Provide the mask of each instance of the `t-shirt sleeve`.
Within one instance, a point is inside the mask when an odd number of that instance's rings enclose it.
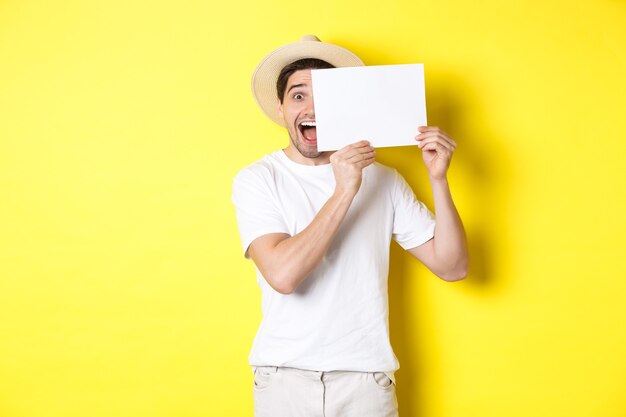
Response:
[[[405,250],[416,247],[428,241],[434,236],[435,224],[435,218],[431,211],[421,202],[417,200],[414,193],[404,178],[396,171],[395,176],[393,202],[395,211],[394,215],[393,232],[393,237]]]
[[[233,182],[232,199],[235,209],[243,249],[245,258],[249,258],[248,247],[258,237],[271,233],[289,233],[287,227],[273,196],[274,195],[268,182],[261,174],[248,169],[244,169],[236,175]]]

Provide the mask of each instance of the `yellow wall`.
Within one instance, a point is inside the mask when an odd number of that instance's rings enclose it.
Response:
[[[271,49],[310,33],[352,49],[369,64],[425,63],[429,124],[443,126],[459,144],[450,173],[453,193],[469,234],[473,265],[469,279],[452,284],[437,279],[396,247],[392,248],[391,293],[392,340],[402,366],[397,375],[401,415],[431,417],[626,416],[625,198],[626,116],[626,4],[623,0],[506,2],[500,1],[285,2],[248,0],[244,2],[66,1],[7,0],[0,2],[0,417],[112,417],[247,416],[252,414],[251,374],[246,359],[260,316],[260,297],[251,264],[242,258],[230,194],[231,178],[240,168],[287,143],[286,133],[263,117],[249,94],[249,78],[257,62]],[[381,149],[379,161],[398,167],[429,206],[432,201],[417,149]]]

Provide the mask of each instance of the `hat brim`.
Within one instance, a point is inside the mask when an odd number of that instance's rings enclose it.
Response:
[[[252,92],[257,104],[270,119],[281,126],[285,126],[283,119],[279,117],[277,105],[277,96],[276,83],[281,70],[287,65],[298,60],[306,58],[315,58],[323,60],[337,67],[365,66],[363,61],[350,51],[336,45],[319,41],[306,40],[288,44],[278,48],[267,55],[259,64],[252,75],[251,84]]]

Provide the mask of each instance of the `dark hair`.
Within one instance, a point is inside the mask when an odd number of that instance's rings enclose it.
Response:
[[[335,68],[333,65],[323,60],[315,58],[304,58],[291,63],[286,66],[281,70],[276,83],[277,91],[277,95],[281,103],[283,102],[284,95],[288,80],[291,75],[298,70],[311,69],[320,69]]]

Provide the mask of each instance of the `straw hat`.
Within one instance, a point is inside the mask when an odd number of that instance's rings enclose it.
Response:
[[[284,121],[279,116],[277,106],[277,95],[276,84],[280,71],[287,65],[298,60],[306,58],[315,58],[323,60],[337,67],[363,66],[365,64],[355,54],[346,49],[333,44],[323,42],[314,35],[306,35],[297,42],[282,46],[269,53],[259,64],[252,75],[251,84],[253,96],[261,109],[271,120],[284,127]]]

